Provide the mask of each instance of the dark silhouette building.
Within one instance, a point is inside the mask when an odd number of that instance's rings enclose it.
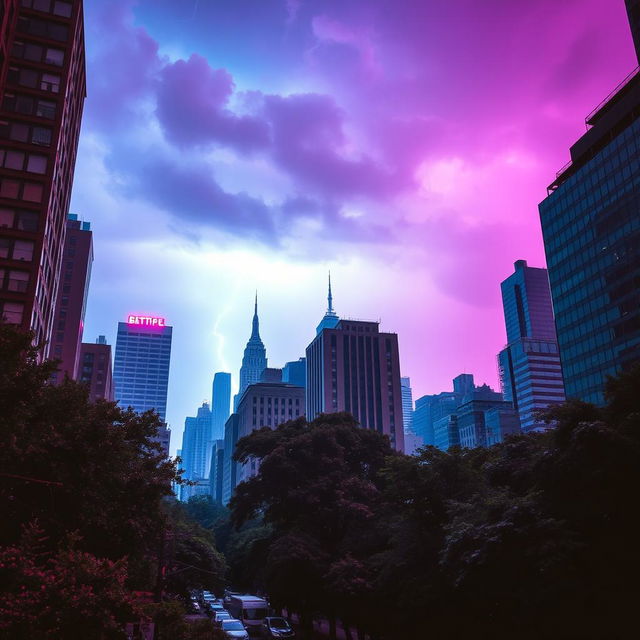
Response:
[[[54,381],[62,381],[66,375],[73,379],[77,379],[81,343],[83,334],[84,322],[93,258],[92,233],[89,222],[80,222],[75,214],[69,214],[67,224],[60,285],[57,301],[50,356],[61,361],[59,370],[52,377]]]
[[[103,399],[111,401],[114,399],[112,368],[112,351],[104,336],[99,336],[95,343],[82,343],[80,349],[77,380],[87,385],[89,389],[90,400],[94,402],[99,399]]]
[[[82,0],[21,0],[16,12],[16,3],[4,2],[2,17],[3,40],[0,96],[0,267],[3,277],[0,281],[0,320],[33,330],[37,341],[44,346],[43,356],[48,356],[52,338],[56,303],[60,285],[67,220],[84,99],[86,94]]]
[[[548,196],[539,206],[566,396],[598,404],[604,404],[603,388],[608,375],[614,375],[640,361],[640,76],[636,68],[586,119],[587,132],[570,148],[571,162],[558,172],[548,191]],[[638,52],[638,2],[628,1],[627,7]]]

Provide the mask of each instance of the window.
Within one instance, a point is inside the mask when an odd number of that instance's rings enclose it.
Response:
[[[29,241],[16,240],[14,246],[13,255],[13,259],[16,260],[31,261],[33,258],[34,243]]]
[[[17,199],[19,194],[20,182],[16,180],[3,179],[0,183],[0,197],[7,198]]]
[[[28,159],[26,171],[33,173],[43,174],[46,172],[47,164],[47,160],[46,156],[37,155],[33,154],[29,154]]]
[[[41,184],[35,183],[26,182],[24,185],[22,199],[29,202],[35,202],[40,203],[42,200],[43,191],[43,187]]]
[[[42,117],[49,119],[55,119],[56,104],[53,102],[42,100],[38,100],[36,104],[36,115]]]
[[[20,69],[19,73],[18,82],[21,86],[24,86],[30,88],[36,88],[38,81],[38,72],[30,69]],[[10,68],[10,73],[12,71]]]
[[[29,129],[28,125],[20,123],[11,123],[9,133],[9,139],[16,141],[23,142],[27,142],[29,134]]]
[[[64,62],[64,53],[62,50],[51,48],[47,48],[45,54],[45,63],[57,66],[62,66]]]
[[[15,213],[14,211],[10,209],[0,208],[0,228],[12,228],[14,223]]]
[[[34,126],[31,131],[31,140],[32,144],[43,146],[50,146],[52,137],[52,130],[48,128],[44,127],[36,127]]]
[[[17,228],[24,231],[35,232],[38,230],[38,214],[34,212],[26,211],[19,211],[17,218]]]
[[[53,74],[43,73],[40,83],[40,89],[44,91],[48,91],[54,93],[58,93],[60,89],[60,76]]]
[[[21,324],[24,310],[24,304],[15,302],[5,302],[0,304],[1,308],[1,316],[3,321],[10,324]]]
[[[9,277],[7,283],[7,288],[9,291],[20,292],[26,292],[28,287],[29,279],[29,273],[24,271],[11,270],[9,273]]]
[[[0,150],[0,166],[9,169],[18,170],[22,170],[24,162],[24,153],[22,152],[6,150]]]
[[[72,11],[72,7],[71,3],[62,1],[55,1],[53,5],[53,14],[58,16],[70,18],[71,17]]]

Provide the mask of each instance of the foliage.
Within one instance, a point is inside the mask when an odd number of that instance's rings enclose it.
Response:
[[[312,424],[299,419],[272,431],[263,429],[238,442],[237,457],[241,463],[254,457],[260,460],[260,474],[238,487],[231,504],[234,523],[261,517],[272,533],[262,541],[266,563],[253,565],[253,578],[263,584],[275,603],[307,614],[346,618],[377,638],[424,637],[426,628],[433,637],[464,638],[622,638],[633,621],[634,604],[639,596],[640,555],[637,550],[637,491],[640,481],[640,367],[609,381],[605,408],[574,401],[550,409],[544,416],[550,428],[544,433],[514,436],[494,447],[469,450],[455,448],[446,453],[426,446],[415,456],[396,455],[379,435],[359,428],[348,414],[322,416]]]

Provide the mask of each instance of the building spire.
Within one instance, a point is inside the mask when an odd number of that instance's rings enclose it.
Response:
[[[260,340],[259,329],[258,307],[257,298],[257,292],[256,290],[255,300],[253,321],[252,322],[252,330],[251,339],[255,339]]]
[[[333,313],[334,313],[333,309],[331,283],[330,271],[329,270],[328,279],[328,307],[327,312],[332,314]]]

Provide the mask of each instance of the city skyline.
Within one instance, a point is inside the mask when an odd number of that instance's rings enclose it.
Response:
[[[408,3],[382,21],[379,2],[367,3],[370,11],[314,1],[287,15],[285,2],[267,2],[253,15],[241,1],[236,8],[143,1],[86,4],[88,92],[72,210],[93,220],[96,259],[85,330],[87,336],[105,334],[114,345],[115,322],[132,310],[166,316],[176,328],[167,417],[174,430],[209,395],[210,371],[236,371],[246,339],[243,321],[254,290],[261,290],[261,334],[274,367],[301,357],[325,308],[326,270],[331,268],[336,305],[343,317],[382,318],[382,329],[400,335],[401,374],[412,378],[415,397],[442,390],[459,371],[473,371],[478,381],[498,387],[495,355],[506,343],[501,313],[499,282],[509,275],[514,259],[523,258],[536,267],[545,267],[537,207],[554,172],[568,160],[567,148],[580,133],[580,122],[635,65],[623,2],[570,2],[560,8],[545,0],[525,9],[500,11],[503,3]],[[310,112],[318,130],[300,132],[317,142],[320,157],[308,158],[274,140],[261,148],[250,130],[265,123],[272,133],[285,126],[299,126],[297,106]],[[396,29],[409,6],[424,18],[437,18],[439,32],[454,34],[450,43],[436,36],[432,47],[409,28],[402,42]],[[202,109],[215,115],[198,140],[172,116],[176,107],[202,123]],[[157,193],[131,179],[144,168],[147,175],[166,177]],[[205,219],[193,200],[197,196],[231,213]],[[236,43],[222,37],[224,52],[211,43],[222,29],[239,31],[239,20],[247,27]],[[259,25],[272,49],[268,55],[246,45]],[[188,103],[175,106],[161,90],[183,84]],[[530,56],[532,36],[549,44],[544,55]],[[191,168],[202,159],[211,170],[213,184]],[[340,183],[340,168],[361,190],[354,194]],[[138,63],[135,87],[124,80],[132,59]],[[163,166],[143,167],[141,155],[161,159]],[[502,39],[487,20],[499,12]],[[340,73],[327,74],[331,61],[342,61]],[[395,172],[387,181],[379,173],[385,165]],[[288,226],[277,226],[276,207]],[[181,174],[171,158],[185,160]],[[401,91],[401,109],[390,101]],[[417,69],[413,57],[429,63]],[[389,100],[375,93],[384,88]]]

